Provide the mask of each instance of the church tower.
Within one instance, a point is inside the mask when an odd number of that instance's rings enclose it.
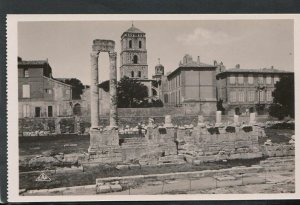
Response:
[[[144,80],[142,79],[148,79],[148,68],[147,61],[146,38],[146,34],[142,31],[137,28],[132,24],[132,26],[121,35],[121,41],[120,64],[120,74],[121,78],[125,76],[132,78]]]

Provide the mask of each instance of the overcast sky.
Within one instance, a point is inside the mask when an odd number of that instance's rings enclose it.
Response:
[[[172,71],[177,68],[179,62],[185,54],[191,54],[196,61],[198,55],[202,63],[213,64],[213,60],[221,61],[225,64],[226,68],[231,68],[240,63],[242,69],[271,67],[272,65],[276,68],[284,70],[293,71],[294,67],[293,20],[226,20],[222,21],[218,20],[213,20],[198,21],[134,21],[135,26],[146,33],[148,57],[148,65],[149,79],[154,73],[154,68],[160,58],[162,63],[165,67],[165,73]],[[90,52],[93,39],[108,39],[116,41],[116,50],[118,54],[118,71],[119,73],[120,45],[120,35],[131,26],[131,21],[78,21],[76,22],[20,22],[18,28],[18,55],[25,60],[39,60],[48,59],[53,71],[53,76],[57,78],[78,78],[85,84],[90,84]],[[108,80],[109,65],[108,54],[104,53],[99,57],[100,80]]]

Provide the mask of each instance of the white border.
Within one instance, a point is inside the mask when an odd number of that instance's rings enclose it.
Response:
[[[296,69],[300,67],[300,60],[299,56],[300,50],[300,14],[225,14],[214,14],[200,15],[196,14],[180,15],[166,15],[162,14],[148,15],[136,15],[128,14],[124,15],[116,14],[107,14],[105,15],[7,15],[7,68],[8,110],[8,202],[51,201],[123,201],[172,200],[248,200],[253,199],[257,200],[266,199],[293,199],[300,198],[300,186],[299,177],[297,174],[300,165],[299,160],[299,146],[298,139],[296,139],[296,155],[295,160],[296,164],[295,171],[295,185],[296,193],[290,194],[220,194],[216,195],[212,194],[165,195],[138,195],[134,196],[118,195],[109,196],[97,195],[67,196],[19,196],[19,180],[18,165],[19,161],[18,138],[18,88],[17,57],[17,48],[18,42],[17,33],[17,25],[19,21],[108,21],[155,20],[235,20],[239,19],[244,20],[275,19],[294,19],[294,57],[295,87],[295,106],[299,100],[299,84],[296,79],[300,79],[300,72]],[[296,105],[295,116],[295,121],[298,122],[299,110]],[[299,130],[296,126],[295,136],[298,136]]]

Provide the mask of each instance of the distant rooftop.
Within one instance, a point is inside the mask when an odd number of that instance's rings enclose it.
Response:
[[[218,74],[227,73],[292,73],[294,72],[288,71],[272,68],[272,67],[270,68],[253,69],[249,69],[233,68],[227,69],[220,73]]]
[[[193,61],[193,59],[191,55],[187,54],[183,57],[183,61],[180,61],[179,66],[180,67],[215,67],[217,66],[207,64],[205,63],[200,62],[200,58],[198,55],[197,61]]]
[[[132,33],[141,34],[145,34],[145,33],[136,27],[132,24],[132,26],[130,28],[123,32],[122,36],[126,33]]]
[[[187,54],[183,57],[183,61],[180,61],[179,66],[178,68],[171,72],[166,74],[168,77],[172,75],[178,71],[179,70],[189,68],[197,68],[201,69],[206,68],[216,68],[217,66],[204,63],[200,62],[200,58],[198,55],[197,61],[193,61],[193,59],[191,55]]]

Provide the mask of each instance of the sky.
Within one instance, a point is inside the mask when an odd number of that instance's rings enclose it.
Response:
[[[269,67],[273,66],[278,69],[290,71],[294,71],[294,33],[292,20],[200,20],[178,21],[165,21],[153,20],[151,21],[134,21],[134,26],[145,32],[147,40],[146,44],[148,56],[148,69],[149,79],[154,73],[154,69],[158,62],[158,57],[165,68],[165,73],[175,70],[185,54],[191,54],[195,61],[199,55],[201,62],[208,64],[213,64],[213,60],[222,61],[226,68],[233,68],[236,64],[240,64],[241,69],[253,69]],[[90,53],[92,49],[92,41],[95,39],[105,39],[114,40],[116,44],[118,75],[119,79],[120,55],[120,38],[123,32],[130,28],[132,21],[59,21],[46,22],[19,22],[18,27],[18,55],[24,60],[43,60],[48,59],[49,63],[52,68],[54,78],[78,78],[85,84],[90,85]],[[109,59],[107,53],[100,53],[99,62],[99,75],[100,81],[109,80]]]

